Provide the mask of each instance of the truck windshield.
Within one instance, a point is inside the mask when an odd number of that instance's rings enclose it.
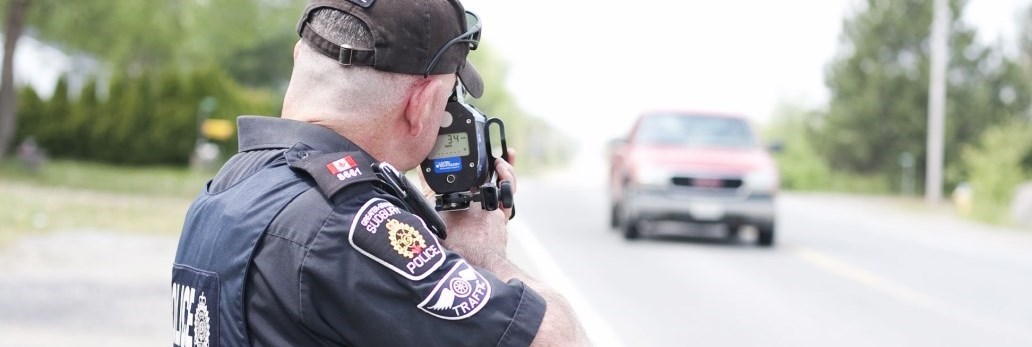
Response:
[[[635,137],[636,142],[647,145],[666,145],[698,147],[747,148],[756,146],[756,142],[746,122],[741,119],[717,116],[683,115],[672,114],[670,115],[651,115],[643,118]]]

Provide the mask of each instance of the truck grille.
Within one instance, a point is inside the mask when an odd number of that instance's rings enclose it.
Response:
[[[678,176],[672,178],[672,183],[677,186],[682,186],[703,189],[736,189],[741,187],[743,183],[742,179],[738,178],[713,178],[691,177]]]

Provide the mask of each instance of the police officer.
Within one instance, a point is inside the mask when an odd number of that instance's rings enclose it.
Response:
[[[375,171],[373,165],[385,161],[404,171],[416,167],[431,151],[444,117],[444,106],[458,82],[474,97],[483,92],[480,77],[465,58],[479,39],[479,22],[455,0],[311,0],[297,25],[301,40],[295,45],[293,74],[284,99],[282,118],[239,117],[239,150],[210,181],[188,211],[173,269],[173,346],[455,346],[580,345],[586,341],[565,299],[512,264],[506,255],[508,209],[485,211],[478,208],[442,214],[448,238],[437,237],[429,216]],[[500,179],[516,182],[512,167],[503,160],[496,160]]]

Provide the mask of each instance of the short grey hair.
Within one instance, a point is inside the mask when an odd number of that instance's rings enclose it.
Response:
[[[373,37],[369,29],[361,20],[356,17],[334,9],[328,8],[320,8],[311,13],[308,24],[319,35],[337,45],[347,45],[357,49],[368,50],[374,47]]]
[[[403,102],[409,90],[422,76],[379,71],[370,66],[345,66],[315,50],[302,39],[295,61],[290,83],[284,100],[285,108],[289,107],[294,112],[323,116],[364,115],[363,119],[341,119],[340,121],[352,123],[372,120],[379,115],[383,115]],[[308,25],[319,35],[335,44],[345,44],[357,49],[373,49],[375,45],[370,30],[359,18],[334,9],[324,8],[313,11],[308,20]]]

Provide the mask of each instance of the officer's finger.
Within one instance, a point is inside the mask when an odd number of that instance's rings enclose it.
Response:
[[[510,164],[514,166],[517,165],[516,162],[516,158],[517,152],[515,149],[510,147],[511,148],[507,148],[508,150],[506,154],[505,160]]]
[[[425,179],[423,175],[419,174],[418,179],[420,187],[420,190],[425,199],[429,201],[431,205],[435,204],[436,198],[435,199],[436,194],[428,184]]]
[[[499,158],[496,159],[495,170],[498,175],[498,181],[506,181],[510,182],[512,192],[515,196],[516,188],[517,188],[515,171],[513,167],[503,159]],[[505,215],[506,220],[512,219],[513,213],[512,206],[507,207],[502,207],[501,209]]]
[[[503,159],[499,158],[495,160],[495,170],[498,174],[498,181],[507,181],[511,182],[513,194],[517,189],[516,175],[513,166]]]

